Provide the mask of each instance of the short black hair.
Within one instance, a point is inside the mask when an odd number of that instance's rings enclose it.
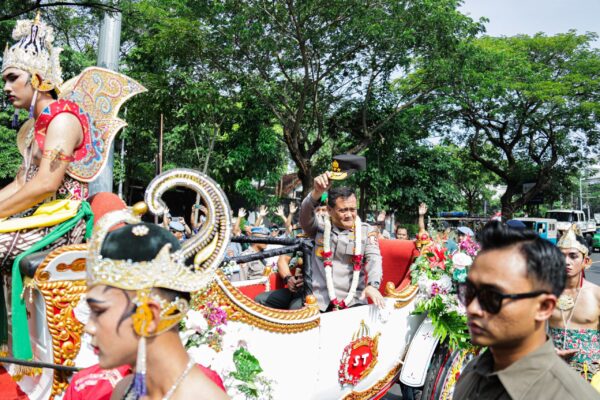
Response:
[[[327,201],[327,205],[332,208],[334,207],[338,198],[346,199],[352,196],[356,196],[354,189],[347,187],[339,187],[335,188],[329,189]]]
[[[539,237],[536,232],[530,230],[514,229],[498,221],[492,221],[485,225],[479,236],[482,251],[505,249],[514,245],[525,259],[527,266],[527,274],[535,281],[545,287],[548,287],[552,293],[558,296],[563,292],[566,284],[566,265],[565,258],[561,251],[554,245],[548,241]]]

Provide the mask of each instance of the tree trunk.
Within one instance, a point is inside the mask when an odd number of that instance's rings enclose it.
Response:
[[[312,190],[314,177],[313,179],[313,177],[312,166],[310,166],[304,171],[301,169],[299,169],[298,174],[298,178],[301,180],[302,184],[302,199],[304,199],[310,192]]]
[[[512,184],[508,184],[505,192],[501,198],[501,205],[502,221],[511,220],[514,212],[514,205],[512,200],[515,193],[516,193],[517,189],[516,185]]]

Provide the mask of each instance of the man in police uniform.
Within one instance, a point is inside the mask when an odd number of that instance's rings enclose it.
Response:
[[[311,282],[312,290],[322,311],[335,309],[328,292],[324,266],[323,247],[324,220],[315,217],[315,210],[318,206],[323,192],[329,191],[327,204],[331,222],[331,240],[330,247],[332,254],[333,283],[337,299],[344,300],[350,291],[353,273],[354,225],[357,213],[357,200],[353,189],[343,187],[330,189],[332,181],[344,179],[351,173],[357,170],[365,169],[366,165],[364,157],[349,155],[335,156],[332,166],[333,172],[329,171],[315,178],[313,190],[302,202],[300,214],[300,223],[307,236],[315,238],[315,246],[311,256],[311,272],[305,279]],[[359,283],[354,297],[346,306],[350,307],[355,305],[366,304],[367,297],[380,308],[385,306],[384,299],[379,291],[382,275],[382,260],[379,249],[377,229],[363,222],[361,228],[363,267],[360,272]],[[368,283],[365,279],[365,271],[368,275]]]

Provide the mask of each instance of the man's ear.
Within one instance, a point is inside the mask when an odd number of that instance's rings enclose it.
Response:
[[[584,257],[583,264],[585,269],[589,268],[592,264],[592,260],[590,256],[589,255]]]
[[[557,297],[553,294],[544,294],[540,296],[540,301],[538,304],[538,308],[536,312],[535,319],[538,321],[544,321],[548,320],[551,316],[556,307],[557,301]]]
[[[151,299],[148,303],[148,307],[150,311],[152,316],[152,320],[149,322],[148,327],[148,333],[152,334],[156,333],[158,326],[158,322],[160,321],[160,317],[161,307],[157,301],[153,299]]]

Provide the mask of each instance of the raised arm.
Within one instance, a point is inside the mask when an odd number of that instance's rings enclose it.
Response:
[[[299,221],[302,228],[306,234],[312,237],[316,234],[317,226],[315,215],[315,208],[318,206],[320,199],[324,192],[328,190],[331,185],[329,178],[330,173],[327,172],[316,177],[314,181],[313,189],[309,195],[304,199],[301,205],[300,212]]]
[[[246,216],[246,211],[243,207],[238,210],[238,215],[232,230],[232,235],[234,236],[238,236],[242,234],[241,227],[240,229],[241,224],[241,220]]]
[[[298,208],[295,203],[290,203],[289,208],[289,213],[285,222],[286,233],[289,235],[292,233],[292,229],[293,225],[292,220],[293,222],[293,216],[296,212]]]
[[[255,226],[259,226],[261,225],[263,221],[265,216],[267,215],[268,211],[267,207],[265,205],[261,205],[257,213],[258,215],[255,222]]]
[[[418,215],[418,220],[419,234],[426,233],[426,229],[424,220],[426,213],[427,215],[428,208],[426,204],[422,202],[419,206],[418,211],[419,217]]]
[[[25,183],[12,195],[0,201],[0,218],[8,217],[28,209],[54,195],[62,183],[68,165],[72,158],[74,150],[81,141],[83,137],[82,129],[79,120],[74,115],[67,113],[61,113],[54,118],[48,127],[41,161],[38,172],[33,179]],[[11,190],[15,189],[14,185]]]

